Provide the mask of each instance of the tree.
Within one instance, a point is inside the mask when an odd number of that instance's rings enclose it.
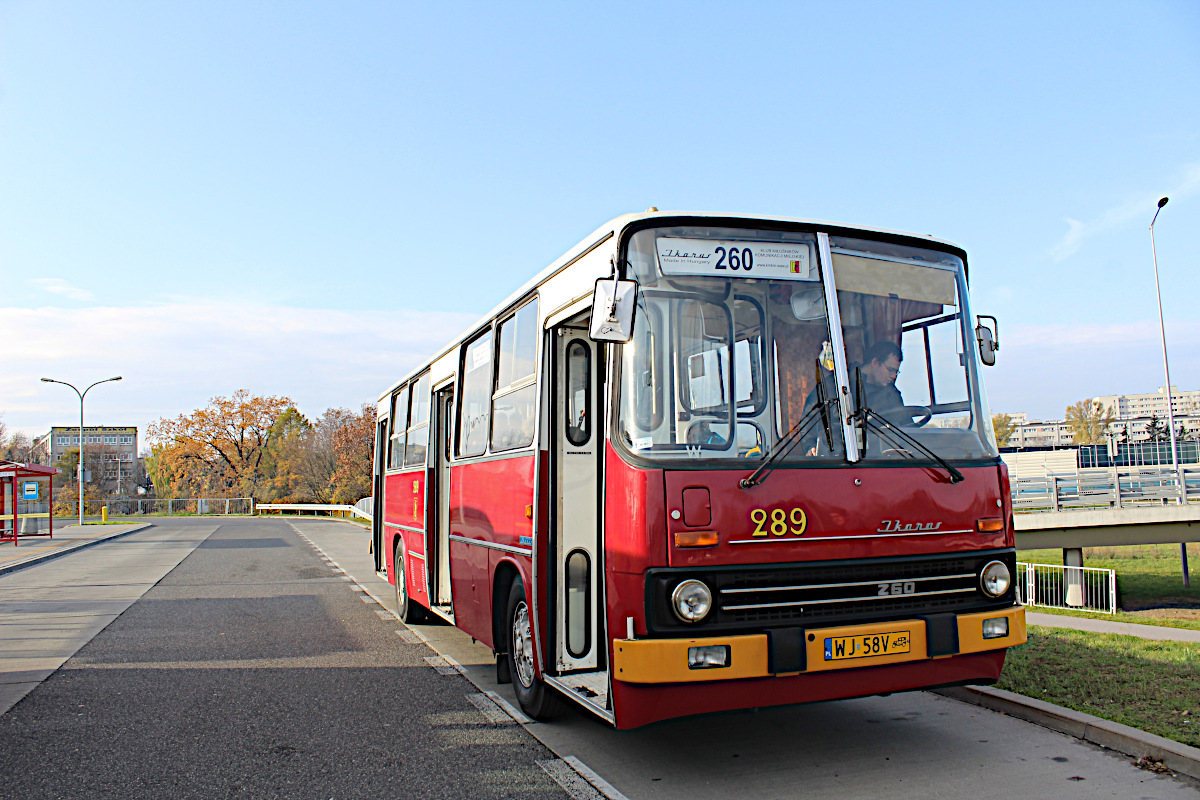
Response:
[[[334,447],[337,469],[333,476],[334,482],[333,502],[352,504],[372,493],[371,481],[373,465],[372,457],[375,431],[376,409],[374,404],[364,402],[358,415],[349,414],[344,423],[334,434]]]
[[[1077,402],[1066,409],[1065,420],[1074,432],[1074,444],[1099,444],[1105,442],[1105,435],[1109,426],[1115,419],[1113,411],[1095,400],[1085,400]]]
[[[1017,427],[1009,414],[992,414],[992,422],[998,446],[1005,447]]]
[[[1147,424],[1146,431],[1148,441],[1152,442],[1161,441],[1169,438],[1169,432],[1166,427],[1161,423],[1156,414],[1152,414],[1149,423]]]
[[[19,431],[6,439],[0,431],[0,459],[14,461],[22,463],[31,463],[33,459],[33,449],[32,442],[29,436],[23,432]]]
[[[173,467],[187,466],[193,468],[191,478],[205,477],[209,491],[220,488],[247,496],[260,496],[267,484],[261,469],[272,441],[272,427],[281,414],[293,404],[289,397],[254,396],[242,388],[229,397],[214,397],[208,407],[171,419],[163,418],[150,425],[148,432],[150,438],[166,446]],[[201,465],[207,466],[208,470],[198,469]]]

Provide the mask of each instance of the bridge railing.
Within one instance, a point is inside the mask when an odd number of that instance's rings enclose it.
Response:
[[[333,515],[359,517],[369,521],[373,518],[370,510],[364,510],[363,501],[355,505],[341,504],[298,503],[260,503],[256,504],[257,513],[270,512],[280,513],[289,512],[301,515],[308,513],[314,516],[319,516],[322,512],[329,516]]]
[[[1016,588],[1019,601],[1025,605],[1115,614],[1117,609],[1117,589],[1115,571],[1111,569],[1017,562],[1017,573]]]
[[[1177,472],[1169,467],[1097,468],[1033,478],[1016,478],[1011,485],[1013,508],[1018,511],[1055,511],[1073,509],[1115,508],[1177,503],[1183,491],[1186,502],[1200,502],[1200,466],[1188,465]],[[1184,475],[1182,487],[1180,481],[1180,471]]]

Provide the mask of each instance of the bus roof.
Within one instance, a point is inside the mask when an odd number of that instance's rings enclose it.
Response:
[[[644,212],[624,214],[606,222],[549,265],[537,273],[477,321],[426,359],[416,368],[389,386],[379,397],[380,403],[404,383],[420,374],[433,363],[456,347],[561,269],[608,238],[616,235],[630,225],[647,220],[688,218],[699,219],[761,221],[803,225],[807,227],[823,228],[843,234],[852,233],[867,233],[909,239],[915,244],[934,244],[964,252],[960,245],[925,234],[919,234],[819,220],[792,217],[735,213],[648,210]]]

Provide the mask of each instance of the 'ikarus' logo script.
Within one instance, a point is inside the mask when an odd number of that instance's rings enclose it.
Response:
[[[883,520],[876,532],[883,533],[930,532],[939,530],[943,522],[918,522],[906,523],[899,520]]]

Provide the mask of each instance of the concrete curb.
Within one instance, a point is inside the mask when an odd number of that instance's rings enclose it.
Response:
[[[935,690],[937,694],[1006,714],[1139,759],[1146,756],[1161,761],[1168,769],[1195,778],[1200,778],[1200,749],[1128,726],[1011,692],[990,687],[955,687]]]
[[[117,532],[110,535],[83,540],[30,558],[25,560],[0,566],[0,575],[7,574],[93,546],[132,534],[153,526],[153,523],[141,523],[131,529]]]

